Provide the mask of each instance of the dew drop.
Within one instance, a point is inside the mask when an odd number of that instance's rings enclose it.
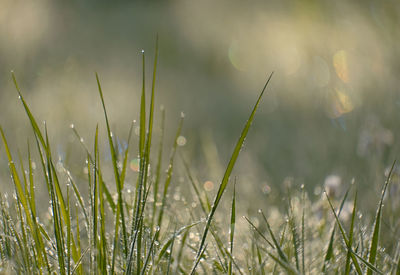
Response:
[[[178,146],[183,146],[185,145],[187,141],[185,137],[184,136],[180,136],[176,139],[178,140],[176,141]]]

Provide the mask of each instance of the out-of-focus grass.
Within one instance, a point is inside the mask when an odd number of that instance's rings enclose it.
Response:
[[[143,53],[143,77],[139,126],[136,139],[130,127],[126,145],[122,146],[120,138],[112,129],[106,107],[105,95],[98,75],[96,73],[97,86],[105,120],[105,138],[108,142],[108,151],[101,150],[99,144],[99,126],[95,127],[93,150],[89,149],[75,127],[71,127],[83,147],[78,145],[72,150],[81,152],[83,159],[79,169],[69,169],[69,162],[58,159],[53,149],[55,145],[49,138],[47,127],[39,125],[13,74],[12,78],[33,132],[33,139],[28,141],[28,153],[25,158],[21,153],[16,160],[3,128],[0,129],[14,191],[11,196],[1,193],[0,234],[0,268],[3,273],[116,274],[189,274],[214,272],[218,274],[305,274],[360,273],[399,274],[400,248],[392,240],[398,240],[399,206],[392,197],[398,187],[398,172],[394,162],[388,173],[375,216],[366,208],[360,207],[357,191],[359,185],[356,181],[341,199],[340,177],[331,175],[320,188],[324,193],[319,199],[312,199],[303,186],[297,188],[289,178],[286,182],[286,200],[264,200],[259,205],[259,214],[252,213],[240,203],[241,196],[249,197],[242,190],[254,183],[249,180],[234,179],[232,200],[224,200],[223,195],[231,190],[231,176],[258,108],[272,75],[268,79],[253,108],[230,158],[212,205],[210,201],[211,180],[200,186],[195,174],[201,173],[180,147],[185,141],[181,135],[183,115],[178,123],[165,173],[161,173],[163,165],[162,158],[164,133],[171,133],[170,128],[164,126],[164,112],[161,121],[162,127],[160,143],[152,143],[155,99],[155,85],[158,53],[156,49],[150,105],[146,108],[145,61]],[[135,154],[131,146],[131,141],[138,146],[137,162],[128,163],[129,155]],[[355,193],[352,201],[347,198],[351,191]],[[35,145],[35,154],[31,153],[31,143]],[[246,215],[244,219],[237,219],[238,214]],[[383,208],[384,200],[389,206]],[[178,175],[186,175],[181,180]],[[261,201],[250,202],[255,205]]]
[[[359,189],[360,195],[373,198],[384,169],[400,151],[396,139],[400,133],[396,123],[399,119],[398,66],[400,57],[397,44],[400,39],[397,1],[334,1],[260,1],[249,4],[236,0],[222,1],[217,4],[213,1],[152,3],[122,1],[115,6],[108,3],[63,3],[45,0],[38,3],[30,3],[2,0],[0,15],[0,37],[4,38],[0,46],[0,111],[0,122],[7,131],[11,148],[24,144],[29,131],[9,77],[10,68],[18,71],[19,81],[38,121],[47,120],[50,139],[59,141],[53,148],[54,153],[64,154],[77,166],[81,165],[82,155],[72,149],[75,145],[74,134],[64,125],[72,122],[92,149],[94,125],[103,119],[100,101],[93,101],[93,92],[97,84],[90,80],[95,69],[101,75],[105,101],[109,103],[108,110],[112,131],[124,141],[130,128],[125,126],[126,121],[138,118],[141,92],[142,70],[140,48],[153,49],[151,36],[158,31],[161,40],[160,51],[163,56],[158,68],[164,71],[157,81],[162,90],[157,97],[167,108],[170,118],[177,116],[182,110],[187,111],[184,133],[188,141],[187,152],[193,164],[201,170],[201,182],[218,180],[240,130],[242,118],[246,116],[265,71],[274,70],[277,75],[272,83],[269,98],[261,109],[245,153],[236,165],[242,177],[259,183],[251,187],[261,201],[264,197],[261,190],[264,185],[283,195],[285,177],[293,178],[296,185],[304,184],[310,195],[331,173],[341,176],[344,183],[350,182],[353,177],[366,188]],[[176,127],[173,119],[166,119],[167,129]],[[166,144],[173,142],[173,135],[166,135]],[[155,118],[160,116],[158,106],[155,107]],[[1,169],[0,174],[8,177],[6,169]],[[151,76],[151,65],[147,66],[147,75]],[[100,148],[104,151],[105,143],[100,140]],[[104,135],[105,127],[100,127],[100,135]],[[238,184],[238,192],[247,192],[241,188]],[[158,132],[154,141],[158,142]]]

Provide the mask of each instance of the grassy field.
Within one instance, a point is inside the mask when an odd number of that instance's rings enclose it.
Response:
[[[146,87],[145,56],[143,52],[143,80],[139,121],[133,122],[125,139],[112,133],[110,124],[100,77],[95,74],[106,129],[104,138],[100,136],[99,126],[95,127],[91,143],[86,143],[75,126],[70,125],[77,141],[74,150],[80,153],[84,162],[76,165],[85,169],[70,169],[73,165],[56,158],[46,125],[38,124],[13,72],[12,79],[33,132],[33,139],[28,141],[27,155],[10,149],[7,139],[7,129],[0,128],[3,143],[1,154],[8,159],[9,174],[15,191],[11,195],[1,194],[0,235],[0,270],[5,274],[241,274],[400,274],[399,219],[397,197],[398,171],[395,161],[388,171],[386,180],[381,183],[381,193],[375,197],[376,213],[359,207],[358,184],[353,182],[341,190],[334,175],[312,195],[302,186],[287,184],[284,200],[260,202],[258,213],[249,213],[236,204],[242,195],[238,186],[252,183],[240,181],[240,175],[232,174],[237,161],[263,96],[274,77],[270,73],[246,121],[243,117],[244,125],[219,183],[215,187],[215,192],[210,192],[212,181],[201,185],[196,177],[199,172],[186,156],[184,148],[185,139],[181,134],[184,118],[183,113],[174,131],[165,128],[165,111],[161,111],[161,117],[155,117],[155,108],[158,47],[156,48],[150,89]],[[169,152],[163,151],[166,134],[174,136]],[[108,141],[108,150],[102,150],[99,145],[100,138]],[[160,128],[159,137],[155,137],[155,126]],[[168,163],[163,163],[164,155],[169,155]],[[186,176],[177,180],[176,173]],[[127,140],[122,146],[120,140]]]

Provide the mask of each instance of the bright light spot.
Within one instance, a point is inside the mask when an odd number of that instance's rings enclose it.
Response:
[[[348,60],[346,51],[342,50],[336,52],[333,57],[333,65],[339,78],[345,83],[348,83],[349,81],[349,77]]]
[[[354,107],[353,103],[351,99],[347,93],[336,88],[334,94],[332,98],[331,113],[329,114],[331,118],[337,118],[343,115],[352,111],[353,111]]]
[[[177,139],[177,145],[179,146],[183,146],[185,145],[187,141],[185,137],[183,136],[179,136]]]
[[[211,181],[206,181],[204,184],[204,189],[207,191],[212,191],[214,188],[214,183]]]
[[[133,159],[132,161],[131,159],[130,165],[130,169],[134,171],[134,172],[138,172],[139,170],[140,163],[139,159]]]

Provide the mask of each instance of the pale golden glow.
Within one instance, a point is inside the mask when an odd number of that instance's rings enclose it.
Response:
[[[331,97],[330,108],[328,111],[328,115],[332,118],[337,118],[343,115],[352,111],[353,111],[354,107],[354,106],[353,102],[348,94],[344,91],[337,89],[335,89],[332,96]]]
[[[346,51],[342,50],[341,50],[337,52],[336,52],[333,57],[333,65],[335,69],[337,75],[344,83],[348,83],[350,80],[349,75],[348,60]]]

